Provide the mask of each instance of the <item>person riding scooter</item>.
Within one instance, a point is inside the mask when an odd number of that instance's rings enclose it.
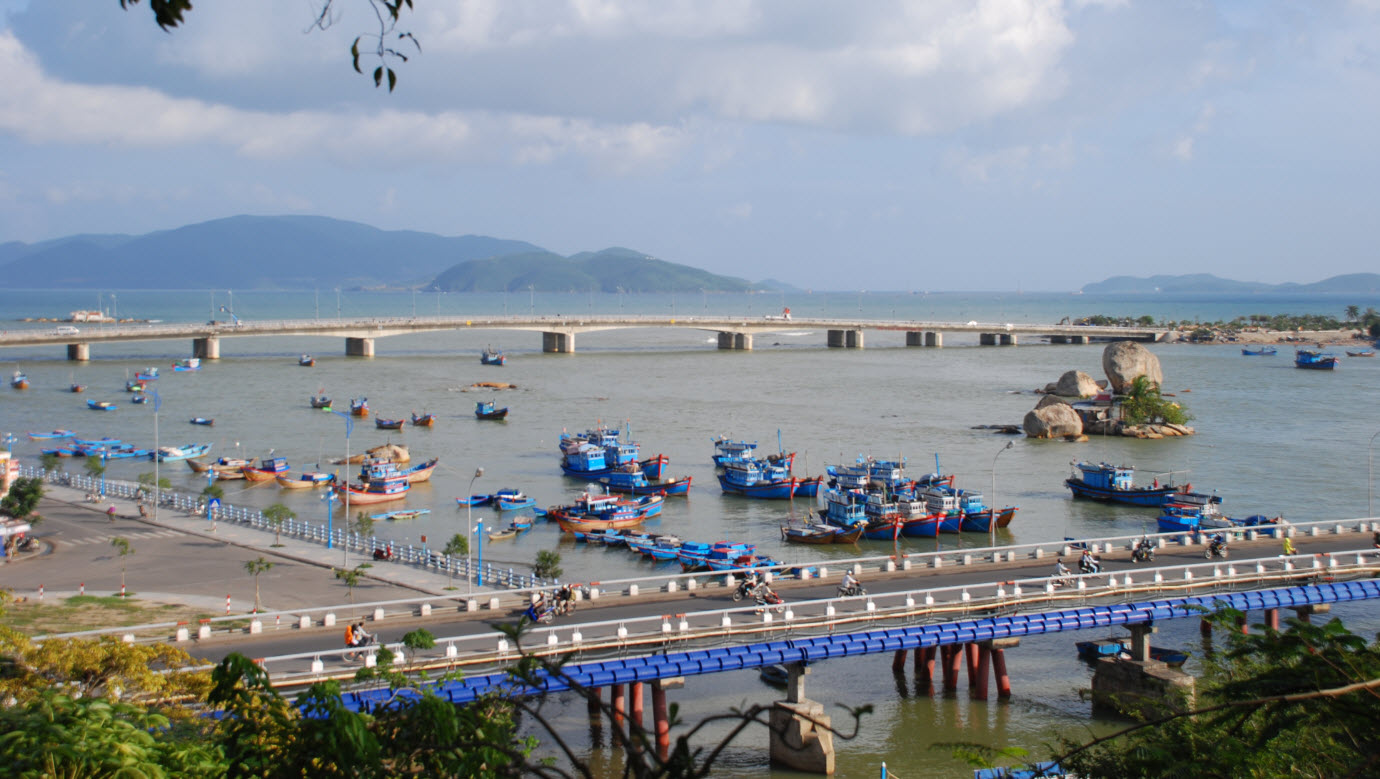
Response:
[[[1101,567],[1100,561],[1092,555],[1090,550],[1084,549],[1078,564],[1081,573],[1088,574],[1100,573]]]
[[[1153,561],[1155,556],[1154,543],[1147,537],[1143,537],[1137,544],[1133,550],[1131,558],[1133,562],[1148,562]]]
[[[1219,557],[1226,558],[1228,542],[1225,534],[1220,533],[1213,536],[1204,555],[1206,558]]]
[[[838,595],[841,597],[847,597],[866,594],[866,590],[862,586],[851,570],[846,570],[838,588]]]

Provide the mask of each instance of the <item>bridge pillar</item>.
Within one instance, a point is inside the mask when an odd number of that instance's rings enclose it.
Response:
[[[1069,336],[1053,335],[1050,338],[1050,344],[1065,344],[1069,343]]]
[[[994,645],[991,651],[993,672],[997,683],[999,700],[1011,698],[1011,686],[1004,656],[1004,648],[999,645]]]
[[[905,336],[905,345],[908,347],[915,346],[917,347],[924,346],[924,339],[925,333],[922,331],[906,331]]]
[[[1002,346],[1003,345],[1013,346],[1018,344],[1018,336],[1011,334],[999,334],[999,341]]]
[[[1330,604],[1314,604],[1305,606],[1291,607],[1299,620],[1305,623],[1310,623],[1312,614],[1325,614],[1330,612]]]
[[[548,332],[542,332],[542,341],[543,353],[573,353],[575,350],[575,337],[573,333]]]
[[[67,359],[70,361],[90,361],[90,347],[88,343],[67,344]]]
[[[1077,335],[1068,337],[1068,343],[1084,345],[1089,343],[1089,336]]]
[[[979,333],[979,343],[983,346],[988,346],[997,345],[998,337],[996,333]]]
[[[925,346],[938,348],[943,346],[943,336],[942,332],[925,332]]]
[[[827,346],[831,348],[841,348],[845,346],[845,331],[841,330],[835,330],[831,329],[827,331]]]
[[[962,654],[962,647],[954,645],[946,645],[940,648],[943,676],[943,688],[946,694],[956,692],[958,685],[958,678],[961,670]]]
[[[835,772],[835,754],[832,741],[831,719],[825,712],[823,704],[804,698],[804,677],[810,671],[803,663],[791,663],[786,666],[788,671],[787,700],[775,702],[770,715],[769,733],[771,761],[799,771],[829,775]]]
[[[640,682],[630,682],[628,686],[628,697],[630,701],[630,710],[629,733],[634,752],[640,751],[640,746],[643,742],[639,735],[645,731],[644,706],[644,685]]]
[[[1265,609],[1264,615],[1265,625],[1269,630],[1279,631],[1280,627],[1280,622],[1279,611],[1277,608]]]
[[[1158,632],[1158,628],[1150,624],[1137,624],[1126,626],[1131,633],[1130,660],[1142,662],[1150,662],[1150,636]]]
[[[722,331],[717,333],[718,348],[721,350],[753,350],[753,335],[745,333],[739,333],[728,331]]]
[[[895,650],[893,658],[892,669],[894,673],[904,673],[907,651],[906,649]],[[922,650],[916,649],[917,655]]]
[[[193,338],[193,357],[206,360],[219,359],[220,357],[219,339],[215,337]]]
[[[969,685],[971,691],[978,683],[979,653],[979,645],[974,642],[970,642],[963,645],[962,648],[966,661]]]
[[[666,698],[666,689],[684,687],[684,677],[676,677],[651,681],[654,728],[658,757],[663,762],[669,759],[670,747],[669,724],[668,708]]]
[[[976,680],[976,685],[973,689],[973,698],[986,701],[988,694],[988,678],[991,665],[992,649],[990,641],[984,641],[979,644],[970,644],[969,646],[976,648],[978,653],[978,658]]]
[[[914,658],[914,668],[918,683],[923,681],[927,686],[932,684],[936,651],[936,647],[931,646],[922,648],[916,650]]]
[[[614,684],[610,686],[611,694],[612,722],[613,738],[615,745],[622,744],[625,737],[623,729],[625,708],[624,685],[620,684]]]
[[[374,339],[370,338],[364,338],[346,337],[346,356],[371,357],[375,356],[374,343]]]
[[[860,349],[864,347],[864,334],[862,330],[845,331],[845,344],[847,348],[856,348]]]

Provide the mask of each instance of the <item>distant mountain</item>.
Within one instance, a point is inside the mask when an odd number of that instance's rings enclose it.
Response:
[[[1082,292],[1089,294],[1164,294],[1189,295],[1254,294],[1262,295],[1359,294],[1380,292],[1380,274],[1360,273],[1337,276],[1309,284],[1286,283],[1282,284],[1270,284],[1223,279],[1210,274],[1191,274],[1174,276],[1160,275],[1144,278],[1125,276],[1114,277],[1082,287]]]
[[[714,274],[688,266],[667,262],[633,250],[615,247],[596,252],[581,252],[568,258],[546,251],[517,253],[461,263],[438,275],[425,289],[451,292],[514,291],[532,288],[545,291],[652,292],[686,291],[743,292],[753,288],[746,280]]]
[[[312,216],[236,216],[143,235],[78,235],[31,244],[12,242],[0,245],[0,274],[9,288],[108,288],[193,289],[219,288],[302,289],[329,285],[350,287],[417,286],[458,262],[520,252],[543,251],[531,243],[472,235],[449,237],[414,231],[385,231],[359,223]]]

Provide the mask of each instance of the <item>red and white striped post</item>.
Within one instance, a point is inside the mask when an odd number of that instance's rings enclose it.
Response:
[[[126,591],[125,586],[122,582],[120,597],[126,597]]]
[[[227,616],[231,614],[231,595],[227,593],[226,602],[226,614]]]
[[[43,600],[44,596],[44,585],[40,583],[39,588],[39,600]]]
[[[80,582],[80,587],[79,594],[84,596],[85,592],[84,583],[83,581],[81,584]]]

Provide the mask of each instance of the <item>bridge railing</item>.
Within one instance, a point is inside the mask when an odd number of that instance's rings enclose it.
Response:
[[[609,656],[627,657],[696,647],[758,641],[764,636],[783,639],[882,627],[891,624],[931,624],[982,615],[1006,615],[1058,607],[1134,602],[1148,597],[1216,594],[1278,587],[1326,578],[1331,581],[1375,575],[1380,569],[1380,552],[1370,549],[1354,552],[1286,557],[1236,564],[1212,562],[1073,577],[1068,583],[1047,578],[912,590],[903,592],[817,599],[765,609],[756,605],[645,617],[595,621],[562,626],[536,625],[528,633],[521,649],[500,633],[438,637],[434,650],[412,651],[395,642],[386,645],[395,653],[395,663],[413,668],[459,667],[470,673],[497,671],[517,659],[520,650],[546,655],[576,654],[582,662]],[[341,649],[272,656],[256,660],[280,686],[302,684],[350,669],[344,656],[358,650]],[[378,661],[372,648],[363,662],[368,666]]]

